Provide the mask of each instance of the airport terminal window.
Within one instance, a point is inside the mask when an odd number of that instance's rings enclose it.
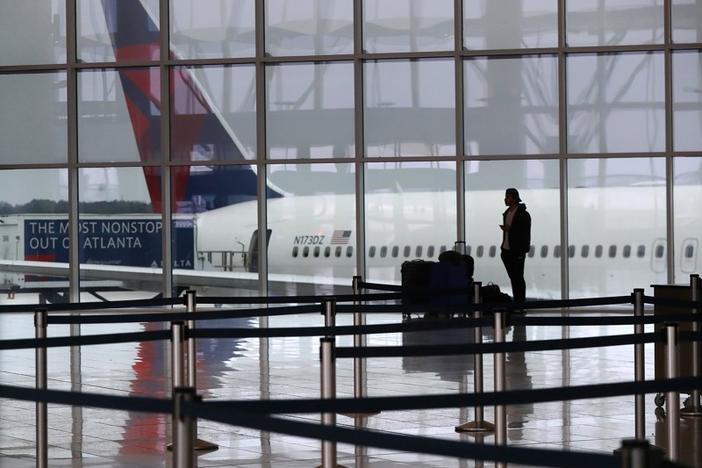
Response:
[[[693,245],[689,245],[687,246],[686,246],[684,254],[685,256],[685,258],[693,258],[694,254],[694,247]]]
[[[629,245],[625,245],[623,248],[623,257],[625,258],[629,258],[631,255],[631,246]]]
[[[556,245],[555,247],[554,245],[554,257],[556,258],[560,258],[561,254],[561,249],[560,245]]]
[[[476,256],[480,258],[483,256],[484,247],[481,245],[477,247],[476,252]]]
[[[664,256],[664,252],[665,252],[664,246],[660,245],[658,245],[657,247],[656,245],[655,256],[657,258],[661,258]]]
[[[541,247],[541,251],[540,256],[542,258],[546,258],[548,255],[548,250],[549,250],[548,246],[545,245]]]
[[[399,247],[397,246],[393,246],[392,249],[392,256],[393,258],[397,258],[399,254]]]
[[[597,258],[601,258],[603,253],[603,246],[601,245],[597,245],[595,248],[595,257]]]
[[[294,246],[292,250],[292,255],[295,259],[298,255],[299,250],[298,246]]]
[[[348,246],[346,250],[346,257],[351,258],[353,255],[353,248],[352,246]]]
[[[331,250],[330,246],[326,246],[324,252],[324,257],[326,258],[330,257]]]
[[[337,246],[335,250],[335,257],[341,257],[342,249],[342,247],[338,246]]]
[[[313,255],[315,257],[319,257],[320,253],[320,248],[319,246],[315,246],[314,248]]]
[[[589,245],[583,245],[581,249],[581,257],[583,258],[587,258],[589,255]]]
[[[608,255],[611,259],[612,258],[616,257],[617,249],[616,245],[610,245],[608,253]]]
[[[374,256],[375,258],[376,248],[375,246],[371,246],[369,249],[369,257],[373,258]]]
[[[385,258],[387,255],[387,248],[386,246],[382,246],[380,249],[380,256],[381,258]]]
[[[407,258],[410,256],[411,252],[411,247],[409,246],[404,246],[403,251],[403,255],[406,259]]]
[[[427,250],[427,257],[431,258],[434,256],[435,248],[433,245],[431,246],[429,246]]]
[[[489,247],[489,257],[494,258],[496,254],[496,245],[495,247],[494,245]]]
[[[423,250],[422,246],[417,246],[416,249],[416,257],[421,257],[423,252]]]
[[[303,247],[303,257],[305,257],[305,258],[309,256],[309,248],[310,247],[307,246]]]
[[[575,250],[576,250],[574,245],[570,245],[568,249],[568,252],[569,258],[574,258],[575,254]]]
[[[639,245],[637,248],[637,257],[641,258],[645,257],[645,245]]]

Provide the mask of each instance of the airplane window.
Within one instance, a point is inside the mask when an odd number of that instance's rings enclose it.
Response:
[[[403,250],[403,255],[406,259],[407,258],[410,256],[411,252],[411,247],[409,246],[405,246]]]
[[[639,245],[637,249],[637,257],[642,258],[645,256],[645,245]]]
[[[616,245],[610,245],[608,253],[608,255],[611,259],[612,258],[616,257],[617,248]]]
[[[631,246],[629,245],[625,245],[623,248],[623,257],[625,258],[629,258],[631,254]]]
[[[371,246],[369,249],[369,257],[373,258],[374,257],[376,252],[376,248],[375,246]]]
[[[586,258],[589,256],[589,245],[583,245],[581,249],[581,257]]]
[[[476,252],[477,257],[479,257],[479,258],[483,256],[484,247],[481,245],[477,247]]]
[[[309,248],[310,247],[307,246],[303,247],[303,257],[305,257],[305,258],[309,256]]]
[[[330,258],[331,248],[328,246],[326,246],[324,252],[324,257],[328,258],[329,256]]]
[[[535,253],[535,246],[533,245],[531,245],[529,250],[528,255],[530,258],[534,257]]]
[[[597,245],[595,249],[595,257],[599,258],[602,256],[603,252],[603,246],[601,245]]]
[[[692,258],[694,255],[694,246],[692,245],[687,245],[684,252],[685,258]]]
[[[568,249],[568,252],[569,258],[573,258],[575,255],[575,250],[576,250],[574,245],[570,245]]]
[[[429,246],[427,250],[427,257],[431,257],[430,258],[434,256],[435,247],[433,246]]]
[[[353,254],[353,248],[352,246],[348,246],[346,250],[346,257],[347,257],[351,258]]]
[[[380,256],[381,258],[385,258],[387,255],[387,248],[386,246],[382,246],[380,249]]]
[[[492,245],[494,246],[490,246],[489,251],[489,256],[491,257],[495,257],[496,251],[496,246]]]
[[[471,247],[472,246],[468,245],[466,247],[466,253],[467,255],[471,255]]]
[[[443,244],[440,248],[439,252],[442,253],[446,251],[447,249],[448,248],[444,245]]]
[[[337,246],[335,250],[335,257],[341,257],[342,248],[339,246]]]
[[[542,259],[543,258],[546,258],[548,254],[548,246],[542,246],[540,255]]]
[[[292,250],[292,254],[293,258],[296,258],[298,255],[299,250],[298,246],[294,246]]]
[[[397,258],[399,254],[399,247],[397,246],[393,246],[392,249],[392,256],[393,258]]]
[[[417,257],[421,257],[423,252],[423,250],[422,246],[417,246],[416,249],[416,255]]]
[[[658,245],[657,247],[656,245],[655,257],[658,258],[662,258],[664,255],[664,246],[660,245]]]
[[[561,252],[561,250],[560,245],[558,245],[554,247],[554,257],[556,258],[560,258]]]
[[[320,253],[320,247],[315,245],[313,253],[314,257],[319,257]]]

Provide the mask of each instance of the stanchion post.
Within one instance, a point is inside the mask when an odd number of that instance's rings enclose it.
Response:
[[[185,370],[184,353],[185,349],[184,345],[185,335],[185,324],[179,321],[171,323],[171,375],[172,389],[183,387],[185,387]]]
[[[193,389],[197,393],[197,348],[196,339],[191,336],[187,338],[187,386]],[[185,294],[186,302],[186,311],[191,314],[191,317],[186,323],[189,330],[195,330],[195,316],[197,305],[197,298],[195,290],[187,290]],[[211,451],[216,450],[220,447],[214,443],[197,438],[197,420],[193,420],[193,435],[195,442],[195,450],[200,451]]]
[[[495,405],[495,445],[506,445],[507,441],[507,430],[506,409],[504,405]],[[494,392],[502,392],[506,390],[505,357],[505,353],[494,353]],[[494,343],[505,343],[505,312],[497,310],[494,314]],[[503,468],[507,465],[499,461],[495,466],[499,468]]]
[[[365,385],[365,368],[366,362],[364,358],[358,357],[353,357],[354,394],[354,398],[363,398],[366,396]],[[362,292],[361,284],[362,280],[362,276],[353,276],[352,283],[352,291],[354,296],[359,296]],[[352,412],[340,413],[345,416],[353,418],[362,418],[377,415],[379,411],[367,412]],[[353,322],[354,326],[361,326],[366,325],[365,314],[358,312],[354,312],[353,317]],[[355,348],[359,348],[365,346],[365,336],[361,334],[353,334],[353,343]],[[357,299],[353,303],[360,307],[361,301]]]
[[[355,357],[353,361],[354,371],[354,398],[362,398],[364,395],[363,382],[364,360],[359,357]],[[360,282],[362,278],[361,276],[353,276],[352,285],[353,295],[357,296],[361,294]],[[365,325],[364,315],[359,312],[354,312],[353,317],[353,323],[356,327]],[[354,347],[358,348],[364,345],[363,335],[359,334],[354,334],[353,338],[354,342]],[[360,306],[360,300],[355,300],[355,305]]]
[[[320,339],[320,359],[321,363],[320,376],[320,393],[321,399],[336,399],[335,367],[334,350],[335,339],[332,337],[324,337]],[[337,468],[337,463],[336,442],[332,441],[322,441],[322,449],[321,454],[322,464],[322,468]],[[336,416],[334,412],[326,412],[321,415],[322,424],[328,426],[336,426]]]
[[[645,394],[635,394],[635,435],[636,439],[645,440]],[[639,382],[645,380],[645,348],[643,343],[638,343],[634,345],[634,365],[635,381]],[[643,318],[644,314],[644,289],[640,288],[636,288],[633,292],[634,308],[634,316],[637,318]],[[644,323],[634,323],[634,334],[641,336],[644,332]]]
[[[461,424],[455,427],[455,432],[479,432],[494,431],[494,425],[484,420],[484,414],[483,407],[476,405],[474,408],[474,421]],[[473,356],[474,362],[474,394],[479,394],[483,392],[483,359],[481,354],[476,354]],[[480,291],[482,284],[481,282],[473,282],[473,303],[477,305],[481,303],[481,298]],[[473,328],[475,345],[482,343],[482,329],[479,325]],[[480,309],[473,312],[473,318],[480,320],[482,316]]]
[[[197,351],[196,340],[192,337],[187,337],[187,386],[197,390]],[[188,290],[185,292],[186,304],[186,311],[191,314],[186,323],[189,330],[195,330],[195,321],[193,315],[196,311],[196,290]]]
[[[679,457],[679,434],[680,402],[679,393],[676,391],[669,391],[666,396],[666,416],[668,443],[668,457],[673,461],[678,461]],[[665,327],[666,335],[666,377],[669,379],[674,379],[678,377],[678,357],[679,353],[678,330],[678,323],[666,323]]]
[[[48,420],[47,403],[43,402],[36,402],[36,464],[37,468],[48,468]],[[35,350],[35,378],[37,390],[47,390],[47,348],[44,346],[38,346]],[[35,336],[38,339],[43,339],[47,337],[47,310],[43,309],[37,309],[34,316]]]
[[[194,465],[194,423],[192,418],[185,415],[184,409],[184,405],[195,401],[196,392],[194,388],[188,387],[177,387],[173,389],[174,411],[172,424],[173,428],[173,464],[174,468],[192,468]]]
[[[336,308],[336,304],[334,300],[323,300],[321,304],[322,304],[322,313],[324,316],[324,327],[336,327],[335,320]]]
[[[454,244],[454,251],[460,253],[458,254],[465,255],[466,253],[466,245],[465,241],[456,241]]]
[[[660,466],[663,458],[663,453],[661,449],[650,444],[648,440],[632,439],[626,439],[622,441],[621,449],[614,450],[619,458],[621,468],[647,468]]]
[[[691,311],[694,314],[702,314],[702,308],[699,303],[702,297],[702,282],[699,274],[690,274],[690,288],[691,292],[690,299],[695,304]],[[702,411],[701,392],[699,387],[692,390],[690,400],[690,404],[685,408],[681,410],[682,417],[702,417]],[[700,341],[695,339],[692,343],[692,357],[691,361],[693,378],[702,376],[702,359]],[[700,323],[697,321],[693,321],[691,326],[692,332],[700,332]]]

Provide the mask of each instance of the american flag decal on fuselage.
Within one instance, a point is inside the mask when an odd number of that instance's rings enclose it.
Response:
[[[332,235],[331,242],[332,245],[344,245],[349,243],[350,238],[352,230],[335,230]]]

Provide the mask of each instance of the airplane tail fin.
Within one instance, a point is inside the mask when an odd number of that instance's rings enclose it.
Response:
[[[191,162],[198,154],[206,161],[246,161],[246,149],[207,95],[198,81],[187,68],[172,68],[170,79],[172,116],[171,161]],[[216,208],[256,198],[256,169],[247,164],[239,166],[208,166],[206,171],[200,167],[176,166],[172,168],[173,212]],[[152,68],[119,68],[118,72],[141,162],[158,163],[161,159],[160,129],[161,121],[161,91],[160,70]],[[101,0],[116,61],[155,60],[160,56],[160,38],[157,23],[139,0]],[[144,167],[144,173],[147,186],[155,212],[161,212],[161,170],[154,167]],[[268,187],[268,196],[272,198],[283,196],[278,190]]]

